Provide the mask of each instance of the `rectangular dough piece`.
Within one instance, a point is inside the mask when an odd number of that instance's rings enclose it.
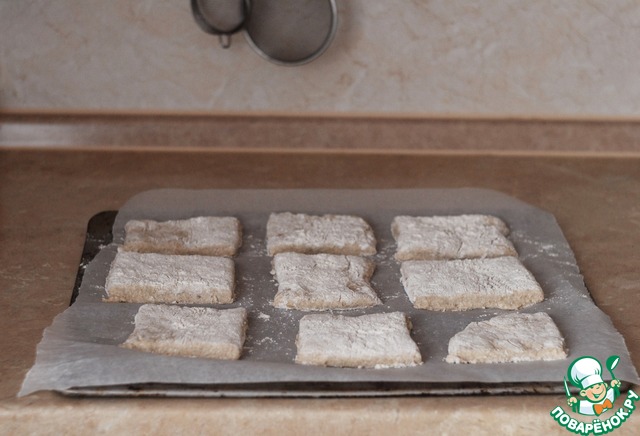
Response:
[[[271,214],[267,224],[267,249],[270,256],[284,252],[295,252],[309,254],[323,253],[352,255],[356,256],[367,255],[372,255],[376,253],[376,240],[372,229],[366,221],[359,217],[347,215],[324,215],[320,216],[285,212]]]
[[[517,309],[542,301],[544,297],[543,291],[533,276],[516,257],[501,257],[498,258],[439,261],[408,261],[401,264],[401,281],[410,300],[416,308],[445,311],[450,310],[454,311],[481,308]]]
[[[188,255],[231,256],[235,255],[242,242],[242,232],[239,220],[234,217],[198,217],[182,220],[174,220],[159,222],[151,220],[130,220],[125,225],[125,240],[122,248],[127,251],[132,251],[146,253],[155,253]]]
[[[361,257],[340,255],[324,254],[308,255],[296,253],[279,253],[273,258],[274,273],[278,282],[278,291],[274,298],[273,306],[285,309],[312,310],[347,309],[370,307],[382,303],[370,285],[369,280],[374,271],[375,265],[373,261]]]
[[[529,361],[566,359],[567,355],[563,337],[554,322],[548,314],[540,312],[532,314],[515,313],[497,316],[486,321],[472,322],[462,331],[453,336],[449,341],[447,363],[499,363]]]
[[[190,357],[201,357],[215,359],[236,360],[240,358],[245,338],[247,323],[247,311],[243,308],[225,309],[221,310],[204,307],[183,307],[171,305],[163,305],[147,304],[140,307],[135,317],[135,329],[121,347],[147,352]]]
[[[397,242],[397,250],[395,257],[398,261],[415,260],[441,260],[514,256],[518,255],[512,243],[507,238],[509,230],[506,224],[499,218],[487,215],[460,215],[458,216],[441,216],[421,217],[399,216],[395,217],[391,226],[392,233]]]
[[[106,279],[105,289],[107,294],[105,301],[112,302],[151,303],[220,304],[233,302],[235,285],[235,265],[231,258],[190,255],[169,255],[150,253],[141,253],[120,251],[116,255]]]
[[[393,312],[364,315],[353,317],[328,314],[318,314],[306,315],[300,320],[299,331],[296,339],[297,351],[295,362],[301,364],[339,367],[380,368],[413,366],[423,363],[420,351],[410,335],[410,322],[404,313]]]

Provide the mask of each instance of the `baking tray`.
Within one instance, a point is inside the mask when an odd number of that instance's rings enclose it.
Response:
[[[135,197],[119,211],[100,212],[89,221],[84,249],[68,313],[62,314],[47,331],[38,349],[38,358],[23,387],[22,395],[38,389],[51,389],[67,395],[116,396],[204,397],[312,397],[564,393],[562,380],[570,361],[583,355],[591,355],[603,361],[612,353],[622,357],[616,374],[626,388],[639,381],[622,339],[603,313],[596,307],[584,285],[572,252],[552,215],[500,193],[481,189],[417,190],[214,190],[200,191],[164,190],[147,192]],[[133,217],[159,219],[184,218],[203,214],[239,216],[245,228],[244,244],[235,261],[239,272],[237,305],[249,306],[250,328],[243,358],[236,362],[221,362],[137,353],[142,360],[131,366],[132,376],[105,379],[104,372],[128,364],[131,351],[117,347],[133,328],[132,319],[139,305],[103,303],[101,285],[118,243],[122,241],[124,222]],[[493,309],[480,309],[462,312],[432,312],[412,308],[399,282],[399,264],[391,259],[396,248],[388,229],[392,217],[400,214],[421,215],[462,213],[490,213],[504,219],[512,229],[511,237],[523,262],[542,284],[546,300],[522,311],[528,312],[545,311],[552,316],[565,336],[570,352],[569,358],[561,361],[486,365],[453,365],[442,362],[449,337],[472,321],[483,320],[508,311]],[[380,307],[342,312],[349,315],[396,310],[408,313],[414,325],[414,338],[420,347],[426,363],[416,368],[378,370],[310,367],[292,364],[297,321],[305,312],[279,310],[268,305],[278,286],[268,273],[271,263],[264,246],[264,227],[269,212],[286,210],[313,213],[346,213],[360,215],[372,224],[379,241],[379,252],[374,258],[378,266],[372,282],[385,303]],[[259,316],[266,315],[274,325],[287,324],[281,345],[264,352],[265,340],[278,334],[265,328]],[[58,368],[68,379],[79,380],[79,386],[47,381]],[[203,372],[200,377],[175,374],[178,367],[192,373],[202,370],[203,365],[222,376]],[[102,374],[91,384],[90,370]],[[254,268],[261,271],[261,279],[250,275]],[[110,336],[99,329],[118,331]],[[257,288],[266,294],[255,298]],[[582,322],[586,314],[590,322]],[[605,333],[597,333],[603,326]]]
[[[442,383],[435,387],[432,383],[417,384],[413,382],[401,383],[388,382],[384,383],[337,383],[307,382],[305,383],[278,383],[219,385],[195,385],[189,386],[152,383],[102,387],[89,387],[69,389],[62,392],[68,395],[115,396],[119,397],[142,396],[164,397],[169,396],[192,397],[263,397],[298,397],[311,395],[315,397],[358,396],[396,396],[419,395],[427,393],[434,395],[467,394],[557,393],[563,392],[557,383]],[[102,249],[113,241],[112,229],[118,211],[104,211],[95,215],[89,220],[84,247],[73,290],[70,305],[77,298],[86,267]]]

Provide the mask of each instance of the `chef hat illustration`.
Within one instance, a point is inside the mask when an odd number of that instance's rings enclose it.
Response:
[[[595,384],[603,383],[603,380],[601,376],[602,372],[602,367],[600,363],[597,359],[590,357],[583,357],[574,361],[569,368],[568,375],[572,383],[577,387],[585,389]]]

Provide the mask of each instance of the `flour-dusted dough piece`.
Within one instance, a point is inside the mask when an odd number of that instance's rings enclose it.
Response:
[[[318,314],[306,315],[300,320],[299,331],[296,341],[297,351],[295,362],[300,364],[341,367],[358,367],[377,368],[413,366],[423,363],[420,351],[410,335],[410,322],[404,313],[397,312],[364,315],[353,317],[328,314]]]
[[[494,363],[565,359],[567,355],[563,337],[554,322],[548,314],[541,312],[533,314],[513,313],[494,317],[487,321],[473,322],[450,339],[446,361],[450,363]]]
[[[151,220],[130,220],[125,225],[125,240],[122,248],[127,251],[150,253],[175,254],[189,255],[187,254],[218,256],[234,256],[242,242],[241,224],[236,217],[206,217],[198,217],[182,220],[174,220],[159,222]]]
[[[116,255],[107,277],[105,288],[107,295],[104,301],[115,302],[152,303],[190,303],[203,304],[230,303],[234,300],[235,277],[235,265],[231,258],[191,255],[167,255],[151,253],[141,253],[120,251]]]
[[[135,327],[133,332],[121,346],[127,348],[148,352],[172,355],[218,359],[235,360],[240,358],[244,341],[247,324],[247,314],[245,308],[237,308],[220,310],[204,307],[183,307],[171,305],[163,305],[147,304],[141,306],[135,317]]]
[[[509,232],[507,225],[499,218],[487,215],[460,215],[458,216],[442,216],[420,217],[398,216],[393,219],[391,227],[392,233],[397,242],[397,250],[395,257],[398,261],[415,260],[436,260],[478,258],[508,256],[517,256],[516,250],[513,245],[506,237]]]
[[[543,291],[531,273],[514,257],[502,257],[498,258],[438,261],[408,261],[401,264],[401,281],[410,300],[416,308],[436,310],[464,310],[478,308],[518,309],[542,301],[544,297]]]
[[[272,304],[276,307],[286,309],[311,310],[346,309],[370,307],[382,303],[369,284],[369,280],[374,270],[375,266],[373,261],[361,257],[340,255],[324,254],[308,255],[296,253],[279,253],[273,258],[274,273],[278,282],[278,291]]]
[[[324,215],[320,216],[285,212],[271,214],[267,224],[267,249],[270,256],[284,252],[294,252],[310,254],[323,253],[353,255],[371,255],[376,253],[376,240],[372,229],[368,223],[360,217],[347,215]]]

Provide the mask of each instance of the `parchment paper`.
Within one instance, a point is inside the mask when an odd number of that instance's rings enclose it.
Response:
[[[595,306],[585,286],[574,256],[555,219],[551,214],[495,191],[475,189],[415,189],[411,190],[160,190],[144,192],[134,197],[120,209],[114,225],[114,242],[103,249],[87,267],[77,300],[47,328],[37,350],[36,363],[26,376],[20,396],[39,390],[122,395],[144,395],[145,391],[157,395],[231,396],[262,395],[367,395],[442,392],[450,394],[488,391],[477,386],[491,386],[490,392],[527,392],[544,391],[563,392],[562,380],[571,361],[587,354],[604,362],[611,354],[622,357],[615,373],[617,378],[636,385],[640,381],[631,361],[622,336],[615,330],[608,317]],[[391,220],[397,215],[435,215],[485,213],[501,217],[511,228],[510,236],[524,265],[532,272],[544,290],[546,300],[522,310],[529,313],[544,311],[552,317],[565,338],[569,351],[568,359],[550,362],[460,365],[444,363],[449,339],[472,321],[486,320],[507,310],[482,309],[459,312],[437,312],[412,308],[400,282],[399,263],[394,260],[395,244],[390,231]],[[248,335],[241,360],[229,362],[195,358],[171,357],[125,349],[118,347],[134,329],[133,319],[140,304],[102,302],[107,271],[124,236],[124,224],[130,219],[182,219],[200,215],[235,216],[241,220],[244,233],[242,248],[236,257],[237,299],[233,304],[216,307],[246,307],[250,313]],[[266,251],[266,223],[270,213],[282,211],[360,215],[371,224],[378,240],[378,254],[374,256],[377,266],[372,282],[384,305],[368,309],[340,311],[347,315],[394,311],[407,312],[413,324],[412,335],[422,353],[424,364],[416,367],[397,369],[351,369],[304,366],[293,363],[298,322],[305,312],[272,308],[270,304],[278,286],[271,274],[271,260]]]

